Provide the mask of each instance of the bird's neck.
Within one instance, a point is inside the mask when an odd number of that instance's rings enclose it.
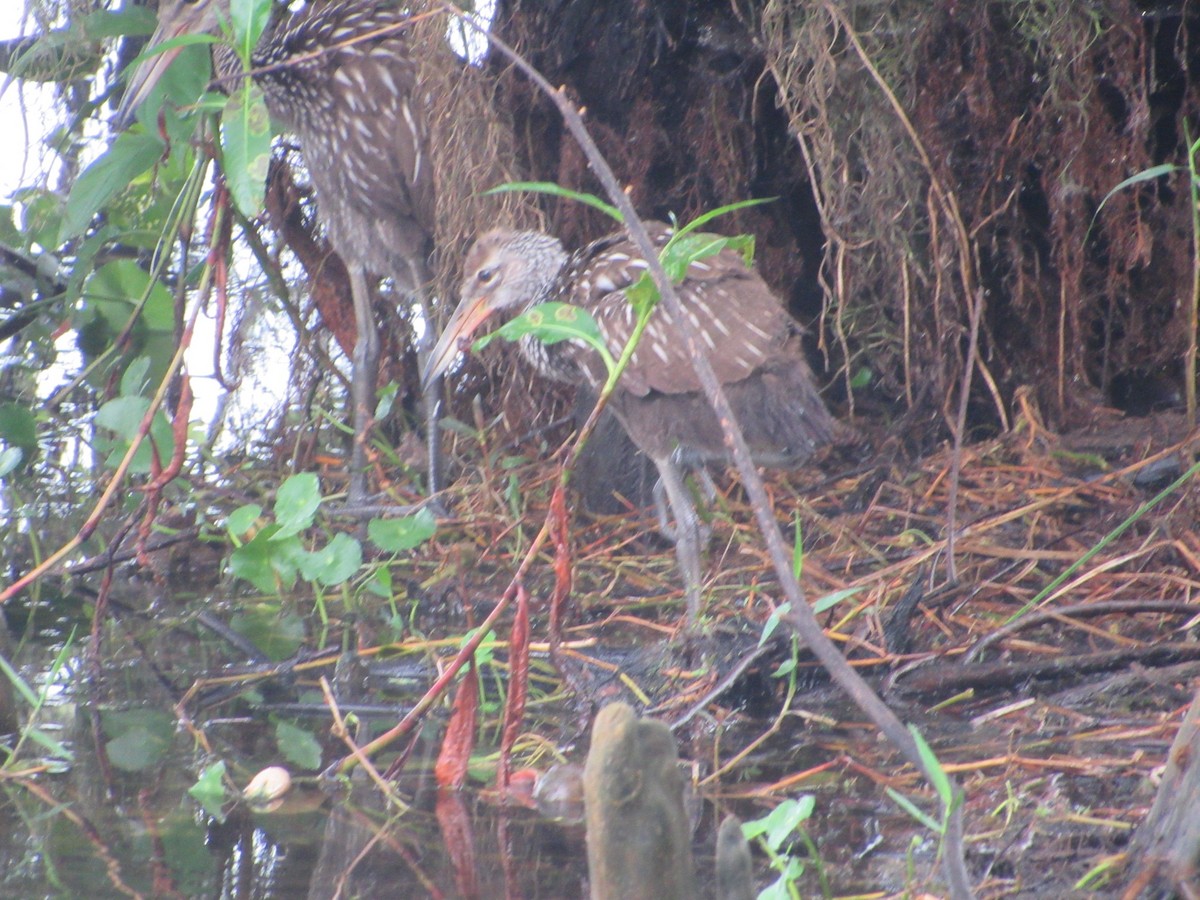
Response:
[[[219,42],[213,45],[212,54],[214,73],[221,83],[221,88],[228,93],[232,92],[238,87],[237,80],[243,73],[243,67],[234,48],[225,42]]]
[[[277,59],[255,50],[250,62],[251,72],[255,82],[263,91],[263,98],[272,117],[289,128],[297,127],[307,111],[308,98],[298,103],[292,89],[287,86],[287,81],[295,78],[295,71],[286,67],[286,59]],[[235,49],[225,42],[217,42],[212,49],[213,68],[218,88],[228,94],[235,94],[243,85],[243,79],[247,73]],[[260,47],[265,43],[271,46],[269,40],[260,40]]]
[[[524,232],[518,236],[522,246],[519,251],[528,261],[527,275],[528,279],[524,292],[527,299],[526,307],[558,299],[560,276],[569,257],[558,239],[540,232]]]
[[[521,292],[525,299],[522,308],[527,309],[538,304],[554,301],[571,302],[570,287],[566,280],[569,268],[568,255],[558,239],[540,232],[521,232],[516,237],[517,249],[526,262],[525,274]],[[569,383],[577,383],[583,375],[573,354],[563,352],[569,345],[565,343],[546,344],[529,334],[520,338],[520,347],[525,359],[546,377]]]

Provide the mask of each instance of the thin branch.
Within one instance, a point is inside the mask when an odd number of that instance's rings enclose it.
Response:
[[[624,214],[626,231],[648,264],[663,303],[685,341],[694,370],[719,419],[766,544],[773,565],[790,607],[785,619],[838,684],[914,766],[932,782],[934,773],[927,768],[915,741],[902,722],[846,660],[838,648],[826,637],[792,572],[792,556],[783,539],[762,480],[757,471],[731,405],[705,353],[696,328],[692,326],[639,216],[591,138],[577,109],[534,68],[502,40],[480,26],[447,2],[442,0],[443,9],[469,23],[554,101],[567,127],[584,152],[593,171],[613,203]],[[954,799],[947,819],[945,871],[951,895],[956,898],[974,897],[963,856],[962,790],[953,784]]]

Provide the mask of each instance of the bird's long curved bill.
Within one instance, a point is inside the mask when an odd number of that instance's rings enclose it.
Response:
[[[430,355],[422,379],[423,385],[428,386],[432,380],[445,372],[456,358],[463,345],[493,312],[485,297],[464,298],[455,311]]]
[[[132,120],[134,112],[146,98],[170,65],[182,50],[183,46],[178,46],[144,60],[129,78],[115,121],[117,128],[123,128]],[[186,15],[194,7],[185,6],[180,14],[172,21],[162,21],[145,46],[151,49],[168,40],[201,30],[207,24],[200,15]],[[196,4],[195,8],[199,13],[206,4]]]

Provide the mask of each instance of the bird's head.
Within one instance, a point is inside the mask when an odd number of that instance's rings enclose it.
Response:
[[[459,303],[428,360],[423,378],[426,384],[447,370],[456,357],[460,348],[489,317],[501,311],[519,311],[546,298],[568,256],[557,239],[541,232],[494,230],[479,237],[466,254]]]
[[[163,0],[159,8],[157,29],[147,43],[148,49],[172,39],[190,34],[200,34],[217,31],[221,15],[228,16],[229,0]],[[129,79],[116,119],[117,127],[124,127],[132,118],[133,114],[183,48],[176,47],[144,60]]]

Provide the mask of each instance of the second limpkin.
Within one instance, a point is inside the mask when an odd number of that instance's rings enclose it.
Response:
[[[283,17],[267,29],[252,53],[250,76],[262,90],[270,115],[296,133],[316,195],[319,215],[331,243],[349,269],[357,328],[352,387],[355,433],[350,470],[350,502],[364,500],[367,429],[373,413],[379,339],[369,285],[371,277],[392,277],[400,293],[421,303],[431,280],[429,266],[434,230],[434,183],[425,113],[408,39],[409,12],[383,0],[315,0],[293,15]],[[159,26],[150,46],[184,34],[215,32],[230,13],[230,0],[163,0],[159,9]],[[144,98],[181,48],[148,59],[129,82],[118,121],[124,121]],[[235,50],[224,42],[213,46],[213,65],[221,84],[228,88],[244,75]],[[435,485],[438,454],[432,411],[437,386],[426,392],[431,487]]]
[[[731,248],[692,262],[676,289],[683,308],[728,396],[757,463],[786,468],[804,463],[821,447],[837,439],[842,429],[826,408],[802,354],[799,329],[759,275]],[[460,303],[431,355],[426,378],[446,371],[466,339],[493,313],[522,310],[542,302],[559,301],[582,307],[593,315],[611,352],[618,355],[634,329],[636,317],[624,294],[647,270],[647,263],[623,233],[609,235],[568,256],[559,239],[541,232],[500,230],[483,234],[466,254]],[[696,623],[700,602],[700,523],[679,468],[729,460],[720,423],[702,391],[685,344],[673,326],[667,309],[657,308],[609,403],[634,443],[654,461],[676,522],[676,549],[687,592],[689,622]],[[596,351],[568,341],[547,346],[528,336],[521,341],[522,354],[545,376],[599,388],[605,381],[606,371]],[[654,222],[649,231],[660,249],[672,235],[668,225]]]

